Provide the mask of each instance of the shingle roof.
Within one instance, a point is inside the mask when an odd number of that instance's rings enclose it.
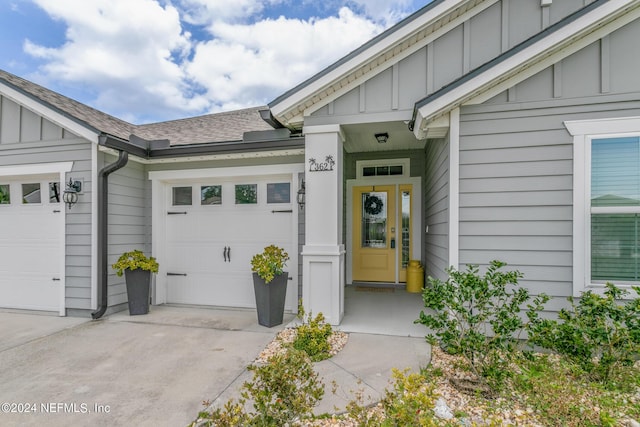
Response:
[[[242,141],[244,132],[274,129],[264,121],[259,114],[259,110],[265,110],[269,107],[262,106],[227,112],[218,113],[184,119],[137,126],[135,134],[148,140],[161,139],[170,139],[171,145],[194,144],[212,142]]]
[[[146,139],[169,139],[171,145],[192,144],[211,142],[241,141],[245,132],[273,129],[260,117],[259,110],[266,110],[266,106],[245,109],[157,123],[141,125],[134,125],[29,81],[0,69],[0,80],[29,97],[44,104],[60,113],[98,133],[104,133],[127,141],[132,133]]]

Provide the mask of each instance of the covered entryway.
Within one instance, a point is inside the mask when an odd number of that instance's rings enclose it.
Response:
[[[289,274],[289,284],[287,290],[286,310],[295,311],[297,307],[298,293],[298,220],[299,210],[295,199],[298,188],[297,174],[287,173],[273,174],[238,176],[222,176],[192,179],[173,180],[162,183],[162,201],[157,208],[157,219],[161,221],[163,233],[159,233],[154,221],[154,243],[156,235],[160,239],[154,247],[154,255],[158,257],[161,267],[157,280],[155,303],[199,305],[223,307],[256,307],[250,263],[251,258],[271,244],[284,248],[291,255],[286,267]]]
[[[61,173],[22,175],[7,175],[16,172],[19,168],[11,167],[0,169],[0,307],[44,311],[52,311],[64,315],[64,227],[65,207],[62,201]],[[64,164],[63,170],[71,167]],[[21,170],[30,170],[28,165]],[[54,165],[50,169],[58,168]]]
[[[413,259],[422,260],[420,239],[421,221],[421,178],[408,176],[410,160],[404,159],[357,162],[358,177],[354,180],[347,180],[347,284],[367,282],[377,282],[389,284],[402,284],[406,282],[406,272],[409,261]],[[396,168],[396,174],[390,174],[391,169]]]

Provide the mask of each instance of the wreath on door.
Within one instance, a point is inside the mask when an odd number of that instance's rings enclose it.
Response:
[[[364,205],[364,209],[367,214],[371,215],[375,215],[379,214],[382,210],[384,205],[383,201],[377,196],[373,195],[369,195],[365,200]]]

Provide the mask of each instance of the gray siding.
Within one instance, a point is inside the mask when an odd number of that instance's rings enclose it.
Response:
[[[424,193],[425,219],[424,223],[429,231],[425,235],[424,267],[426,276],[443,279],[447,276],[445,270],[449,265],[448,253],[449,248],[449,140],[428,140],[425,150],[426,158]]]
[[[34,164],[73,161],[73,168],[69,176],[83,181],[83,190],[76,205],[71,210],[61,205],[66,217],[66,306],[68,310],[81,309],[90,309],[91,299],[91,200],[92,196],[91,155],[92,146],[90,142],[79,138],[47,120],[22,107],[5,97],[0,97],[0,166]]]
[[[544,292],[555,297],[547,307],[553,312],[565,304],[565,297],[572,294],[572,204],[573,174],[572,139],[562,123],[567,120],[631,116],[640,115],[640,102],[637,95],[625,95],[512,104],[465,107],[461,110],[460,171],[460,265],[473,264],[486,265],[493,259],[501,260],[525,274],[521,283],[536,293]]]
[[[109,176],[109,210],[108,219],[109,225],[108,244],[108,265],[113,264],[123,252],[130,251],[136,249],[142,250],[146,255],[150,255],[150,206],[147,188],[147,176],[144,165],[130,160],[127,165]],[[127,302],[126,287],[123,277],[117,277],[109,266],[108,293],[108,306],[115,306]],[[116,161],[117,157],[105,154],[101,156],[99,169]]]
[[[542,7],[540,0],[501,0],[421,48],[409,56],[364,82],[311,115],[315,124],[322,124],[325,117],[327,124],[339,117],[363,116],[385,112],[405,112],[410,116],[415,102],[434,92],[468,72],[482,65],[508,49],[517,45],[540,31],[545,27],[567,16],[585,5],[585,0],[569,0],[555,1],[549,6]],[[633,77],[633,69],[615,72]],[[554,86],[547,84],[546,97]],[[538,92],[532,91],[531,95],[542,96]],[[636,62],[640,61],[639,56],[635,57]]]

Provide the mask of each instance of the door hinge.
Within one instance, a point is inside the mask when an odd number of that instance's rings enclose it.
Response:
[[[186,277],[188,275],[185,273],[179,273],[167,272],[166,275],[169,276],[182,276]]]
[[[54,277],[53,279],[52,277],[52,281],[59,281],[62,279],[58,278]]]
[[[172,211],[166,213],[169,215],[186,215],[187,213],[186,211],[182,212],[170,212]]]

